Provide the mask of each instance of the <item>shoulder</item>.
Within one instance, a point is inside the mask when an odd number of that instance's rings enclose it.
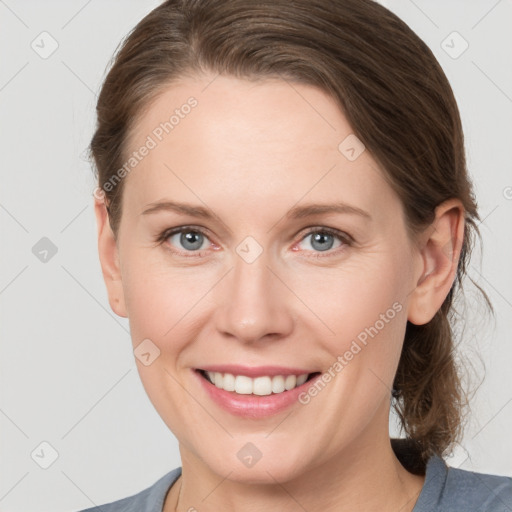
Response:
[[[512,478],[508,477],[481,473],[448,467],[444,494],[447,502],[454,501],[458,507],[464,510],[472,510],[484,512],[512,512]]]
[[[162,512],[162,508],[168,491],[181,474],[181,467],[178,467],[165,475],[151,486],[136,494],[110,503],[103,504],[79,512]]]
[[[441,511],[446,512],[512,512],[512,478],[508,477],[481,473],[450,467],[440,458],[435,456],[428,460],[425,483],[413,512]]]

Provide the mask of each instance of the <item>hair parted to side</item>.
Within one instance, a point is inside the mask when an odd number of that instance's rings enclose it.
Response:
[[[428,46],[397,16],[372,0],[168,0],[149,13],[125,38],[104,81],[97,105],[97,128],[90,145],[100,189],[123,166],[130,134],[138,119],[162,91],[181,78],[207,72],[252,80],[278,78],[319,87],[336,101],[355,133],[382,169],[388,182],[400,197],[405,211],[409,233],[412,238],[435,219],[435,207],[449,198],[459,198],[464,205],[466,224],[456,280],[441,308],[428,324],[419,326],[408,323],[393,391],[394,403],[406,436],[417,449],[422,464],[433,454],[443,455],[460,437],[464,395],[454,358],[454,338],[450,317],[454,295],[462,286],[479,218],[466,166],[463,131],[456,101],[445,74]],[[104,192],[112,230],[117,234],[121,217],[123,181]],[[490,308],[490,301],[481,289]]]

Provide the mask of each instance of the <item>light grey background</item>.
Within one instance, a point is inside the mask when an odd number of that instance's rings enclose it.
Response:
[[[58,1],[0,0],[0,129],[1,159],[0,218],[2,234],[0,288],[1,323],[0,386],[0,512],[72,511],[124,497],[145,488],[180,463],[177,442],[149,403],[138,377],[126,321],[110,312],[98,262],[92,192],[95,184],[84,153],[93,131],[95,99],[111,55],[124,35],[159,2],[146,0],[78,0]],[[431,47],[450,80],[460,107],[466,136],[468,165],[475,182],[482,218],[483,260],[476,250],[469,274],[486,289],[496,309],[496,322],[484,318],[474,287],[468,286],[469,303],[463,350],[481,376],[484,363],[487,377],[475,397],[465,437],[449,462],[457,467],[512,476],[512,394],[510,362],[512,358],[512,248],[510,225],[512,217],[512,166],[510,156],[512,128],[512,58],[512,1],[383,0]],[[43,253],[47,242],[35,245],[45,236],[58,248],[55,255]],[[32,41],[40,53],[51,51],[52,37],[59,46],[49,58],[43,58],[31,47]],[[470,45],[458,58],[452,58],[465,44],[455,31]],[[59,456],[46,470],[41,467],[52,462],[53,449]]]

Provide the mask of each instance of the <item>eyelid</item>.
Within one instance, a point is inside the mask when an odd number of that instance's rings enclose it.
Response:
[[[172,235],[183,232],[197,232],[209,238],[208,236],[209,230],[203,227],[196,226],[192,225],[185,225],[166,229],[158,235],[157,240],[163,242]]]
[[[330,235],[340,240],[343,244],[341,247],[333,250],[321,251],[305,251],[314,253],[312,257],[325,257],[337,255],[341,251],[345,250],[347,246],[352,245],[355,241],[352,236],[345,232],[337,229],[319,225],[303,228],[302,233],[298,241],[294,243],[294,246],[302,241],[309,235],[317,233],[322,233]],[[212,245],[218,247],[215,243],[210,240],[209,229],[192,225],[185,225],[164,230],[158,237],[156,241],[161,244],[165,243],[168,238],[173,235],[185,232],[195,232],[200,234],[209,240]],[[195,251],[181,251],[171,248],[167,243],[167,247],[172,253],[186,257],[201,257],[207,249]],[[305,228],[307,231],[303,232]],[[188,255],[183,255],[188,253]]]
[[[313,226],[315,227],[305,228],[309,230],[302,235],[298,243],[302,242],[306,237],[312,234],[319,233],[331,235],[341,241],[342,245],[335,249],[323,251],[307,251],[312,253],[304,257],[308,258],[313,257],[313,258],[332,257],[338,256],[340,253],[345,251],[347,247],[351,246],[355,241],[352,236],[345,232],[343,232],[337,229],[324,226]]]
[[[308,231],[305,232],[300,240],[301,241],[307,236],[313,233],[317,233],[317,232],[330,234],[331,235],[337,237],[346,243],[354,243],[355,241],[352,236],[345,232],[337,229],[324,226],[313,226],[315,227],[306,228]]]
[[[164,244],[168,238],[176,234],[190,232],[195,232],[201,234],[211,242],[211,245],[216,245],[210,240],[209,231],[208,229],[202,227],[189,225],[182,226],[171,228],[165,230],[157,237],[156,242],[160,244]],[[201,257],[206,250],[192,251],[182,251],[171,248],[170,244],[166,244],[167,249],[173,253],[179,255],[183,255],[189,252],[189,255],[183,257],[197,257],[199,254]]]

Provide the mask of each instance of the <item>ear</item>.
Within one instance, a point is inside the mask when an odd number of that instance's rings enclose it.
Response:
[[[98,242],[98,248],[101,267],[104,280],[106,285],[110,306],[116,314],[123,317],[127,317],[124,297],[124,293],[120,269],[118,250],[116,239],[110,225],[109,218],[104,199],[95,197],[95,212],[97,224]]]
[[[408,319],[412,324],[421,325],[428,323],[434,316],[441,306],[449,292],[455,279],[464,236],[465,220],[465,210],[459,199],[450,199],[438,206],[435,211],[436,215],[434,220],[421,237],[420,248],[420,262],[418,275],[415,277],[416,285],[411,295],[408,310]]]

